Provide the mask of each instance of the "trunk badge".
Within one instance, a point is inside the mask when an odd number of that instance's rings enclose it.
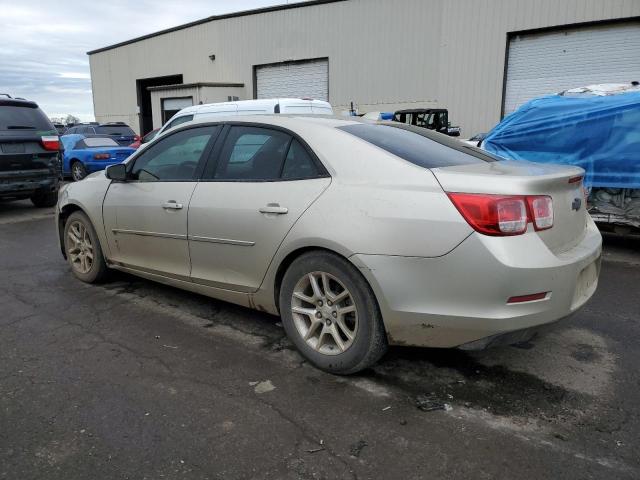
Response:
[[[579,198],[574,198],[574,199],[571,205],[572,210],[579,211],[582,203],[582,200]]]

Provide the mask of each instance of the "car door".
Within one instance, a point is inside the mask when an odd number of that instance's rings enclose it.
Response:
[[[189,249],[187,239],[187,214],[189,201],[195,187],[199,169],[221,128],[217,126],[201,126],[179,130],[164,137],[136,157],[126,166],[130,180],[123,182],[112,182],[105,197],[103,205],[104,224],[113,260],[127,267],[187,280],[190,273]]]
[[[210,157],[201,180],[194,190],[189,209],[189,242],[192,265],[192,281],[220,288],[244,292],[252,292],[258,289],[270,263],[283,239],[299,217],[332,181],[323,166],[308,146],[289,132],[263,126],[233,124],[226,127]]]

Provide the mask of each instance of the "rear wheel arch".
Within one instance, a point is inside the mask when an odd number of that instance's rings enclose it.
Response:
[[[303,255],[314,252],[318,252],[327,253],[338,257],[353,265],[358,271],[360,270],[358,266],[351,261],[347,256],[340,253],[335,250],[329,248],[316,246],[304,246],[296,249],[286,255],[277,268],[274,280],[274,301],[277,309],[280,311],[279,299],[282,282],[286,272],[293,262],[298,258]],[[366,283],[376,299],[379,309],[380,305],[375,290],[365,276],[360,271],[360,274]]]

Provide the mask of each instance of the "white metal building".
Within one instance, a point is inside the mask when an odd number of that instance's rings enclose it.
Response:
[[[588,84],[640,80],[640,0],[316,0],[208,18],[89,52],[95,114],[98,121],[124,121],[143,133],[162,124],[174,111],[187,105],[237,99],[284,97],[310,97],[330,101],[336,111],[347,110],[352,101],[362,114],[368,111],[393,111],[400,108],[448,108],[450,120],[462,127],[464,137],[489,129],[505,115],[530,98]]]

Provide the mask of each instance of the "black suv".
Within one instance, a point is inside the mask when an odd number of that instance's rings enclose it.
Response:
[[[122,122],[113,122],[100,124],[96,122],[91,122],[89,123],[77,124],[65,131],[65,135],[72,134],[82,134],[86,136],[91,136],[95,135],[104,136],[109,136],[121,146],[127,146],[140,139],[129,126]]]
[[[0,199],[10,199],[14,200],[30,198],[33,204],[38,207],[49,207],[56,204],[59,185],[60,163],[60,146],[58,133],[51,122],[36,103],[4,94],[0,94]]]

